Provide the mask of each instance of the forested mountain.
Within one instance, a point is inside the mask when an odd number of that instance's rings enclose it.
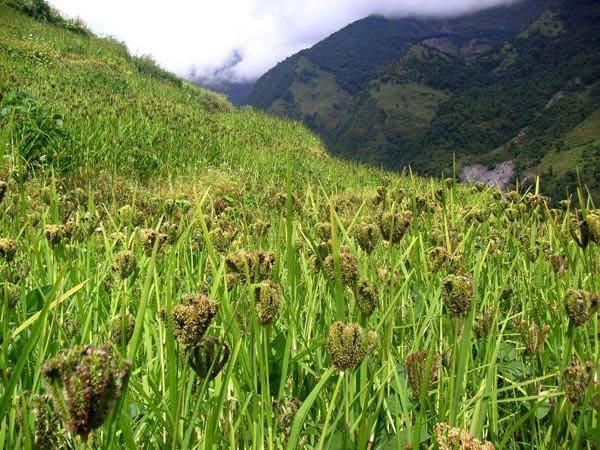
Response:
[[[600,1],[523,1],[522,2],[452,19],[427,19],[409,18],[393,20],[380,17],[369,17],[352,24],[309,49],[285,60],[258,81],[249,99],[250,104],[274,113],[300,119],[323,136],[332,154],[398,170],[409,165],[419,173],[434,174],[467,168],[479,163],[491,169],[498,163],[510,164],[504,178],[530,180],[540,174],[546,191],[560,198],[577,184],[577,168],[581,179],[598,196],[600,187]]]

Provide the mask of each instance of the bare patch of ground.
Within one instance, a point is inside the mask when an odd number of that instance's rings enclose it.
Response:
[[[489,171],[485,166],[478,164],[463,168],[460,174],[461,180],[467,182],[482,182],[497,187],[502,190],[506,189],[514,175],[515,169],[515,165],[513,161],[506,161],[499,164]]]

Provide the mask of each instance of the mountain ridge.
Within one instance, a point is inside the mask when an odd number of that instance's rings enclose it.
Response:
[[[594,151],[559,175],[549,172],[545,155],[559,148],[567,133],[593,113],[599,63],[598,2],[527,1],[451,19],[389,19],[370,17],[349,25],[318,44],[285,60],[258,80],[247,102],[270,112],[302,121],[323,137],[331,154],[397,170],[407,165],[426,175],[452,172],[456,153],[459,168],[481,163],[489,167],[513,159],[516,168],[513,178],[526,179],[541,175],[554,197],[564,197],[567,188],[572,192],[576,188],[575,166],[589,169],[599,162]],[[598,200],[600,193],[600,175],[592,174],[584,177]],[[372,47],[373,52],[359,64],[354,63]],[[346,53],[361,41],[352,58]],[[420,53],[407,62],[406,57],[419,49]],[[544,135],[544,128],[553,130],[552,138]],[[381,68],[375,61],[386,61]],[[414,135],[418,129],[425,130],[418,136]],[[407,25],[398,31],[398,24]]]

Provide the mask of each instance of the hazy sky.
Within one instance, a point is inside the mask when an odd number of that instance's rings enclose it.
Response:
[[[186,77],[194,70],[197,75],[210,77],[224,67],[232,67],[219,71],[219,76],[235,80],[254,79],[286,57],[314,44],[347,24],[371,14],[383,14],[387,16],[426,15],[448,15],[508,3],[512,0],[195,0],[50,0],[49,3],[70,17],[80,17],[95,33],[112,36],[126,43],[132,53],[150,55],[165,68]]]

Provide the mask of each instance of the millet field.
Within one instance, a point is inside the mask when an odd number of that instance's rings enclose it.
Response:
[[[589,200],[584,187],[556,206],[539,190],[502,192],[483,185],[462,185],[452,178],[428,179],[384,172],[327,157],[321,142],[301,125],[246,108],[235,109],[222,97],[196,87],[157,67],[149,58],[130,56],[122,43],[94,36],[80,24],[62,19],[41,1],[5,0],[0,9],[0,449],[182,449],[600,449],[600,212]]]

